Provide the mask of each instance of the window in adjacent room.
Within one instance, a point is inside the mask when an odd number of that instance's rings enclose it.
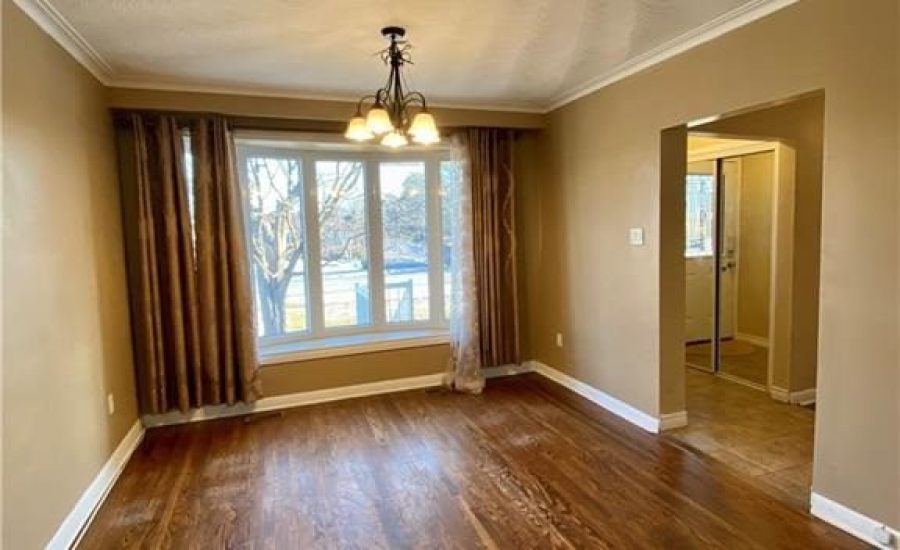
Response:
[[[708,174],[687,174],[686,191],[685,215],[686,225],[686,257],[698,257],[713,256],[713,224],[715,204],[715,176]]]
[[[447,218],[455,207],[461,171],[445,149],[397,152],[343,147],[338,144],[241,138],[237,140],[237,162],[243,193],[245,222],[261,353],[268,348],[284,349],[294,343],[307,347],[363,338],[368,342],[379,339],[394,340],[406,333],[438,333],[447,329],[446,299],[449,288],[452,220]]]

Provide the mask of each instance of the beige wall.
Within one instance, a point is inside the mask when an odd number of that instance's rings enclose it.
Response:
[[[739,204],[738,266],[736,332],[764,339],[768,338],[769,324],[770,272],[771,266],[772,196],[774,177],[774,153],[766,152],[741,157],[740,199]],[[818,284],[817,277],[812,283]]]
[[[44,546],[137,418],[134,390],[113,141],[103,87],[8,0],[4,0],[2,33],[4,184],[3,221],[3,343],[3,457],[4,547],[14,549]],[[116,414],[106,415],[106,392],[115,394]]]
[[[409,377],[440,373],[446,370],[449,353],[449,345],[434,345],[425,347],[394,350],[266,366],[261,371],[263,390],[266,396],[272,396]]]
[[[683,169],[661,173],[660,145],[678,141],[678,125],[714,114],[727,113],[815,90],[824,90],[824,158],[818,389],[814,491],[895,527],[900,526],[900,480],[898,444],[898,386],[897,313],[898,293],[898,3],[894,0],[869,0],[864,9],[850,0],[805,0],[560,108],[549,115],[543,186],[521,191],[529,215],[540,227],[519,231],[528,277],[528,328],[533,356],[649,413],[670,412],[683,406],[683,389],[667,394],[660,390],[675,386],[683,369],[683,306],[671,297],[683,284],[683,270],[676,284],[682,258],[683,229],[673,222],[683,195]],[[644,227],[648,238],[644,247],[628,246],[628,228]],[[566,332],[566,348],[553,346],[553,332]]]
[[[354,114],[357,105],[346,102],[222,94],[111,88],[108,91],[110,107],[129,108],[182,111],[215,112],[234,116],[258,118],[294,119],[345,122]],[[440,127],[475,126],[485,126],[519,128],[541,128],[544,123],[544,116],[536,113],[509,111],[489,111],[440,108],[431,109]]]

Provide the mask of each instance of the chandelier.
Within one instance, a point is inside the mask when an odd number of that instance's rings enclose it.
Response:
[[[434,118],[428,111],[425,96],[419,92],[403,90],[405,83],[400,71],[405,63],[412,63],[409,51],[409,45],[403,38],[407,32],[401,27],[391,26],[381,29],[382,35],[390,40],[390,45],[379,54],[385,64],[391,66],[386,84],[373,94],[362,97],[357,104],[356,114],[350,119],[345,132],[345,137],[351,140],[363,142],[380,137],[380,144],[394,149],[408,145],[410,139],[415,143],[423,145],[438,143],[440,139]],[[374,102],[364,116],[363,105],[368,101]],[[410,108],[419,108],[411,118]]]

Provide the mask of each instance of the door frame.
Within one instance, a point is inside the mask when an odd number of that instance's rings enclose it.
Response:
[[[793,184],[796,168],[794,150],[780,140],[769,138],[760,138],[752,143],[746,143],[751,137],[688,131],[687,135],[693,135],[740,140],[744,142],[725,146],[714,146],[687,153],[687,162],[716,161],[716,209],[714,237],[714,292],[713,369],[717,374],[719,360],[720,304],[721,273],[720,269],[721,253],[720,238],[722,162],[727,159],[740,159],[745,156],[766,152],[773,152],[772,194],[771,199],[770,266],[769,304],[766,391],[778,400],[782,389],[774,386],[773,381],[776,360],[781,360],[781,352],[776,359],[776,351],[780,352],[783,346],[789,350],[790,342],[779,342],[776,336],[777,318],[780,314],[777,308],[777,301],[781,260],[786,255],[789,262],[793,255],[793,248],[784,251],[778,245],[781,234],[784,230],[791,231],[793,224],[793,200],[780,200],[783,192],[786,197],[793,197]],[[738,333],[737,317],[739,294],[738,289],[739,268],[735,281],[734,333]],[[780,213],[789,214],[788,218],[791,222],[786,229],[779,224]],[[742,175],[738,175],[738,193],[742,184]],[[738,199],[737,213],[740,213],[740,199]],[[741,232],[738,223],[737,236]],[[790,364],[782,366],[789,370]],[[739,174],[743,168],[740,164]]]

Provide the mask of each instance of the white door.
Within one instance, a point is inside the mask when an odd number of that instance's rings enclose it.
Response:
[[[686,243],[685,254],[686,294],[685,313],[686,319],[685,332],[687,342],[709,341],[713,338],[714,300],[714,241],[715,219],[715,171],[716,165],[714,161],[689,162],[685,190]]]

